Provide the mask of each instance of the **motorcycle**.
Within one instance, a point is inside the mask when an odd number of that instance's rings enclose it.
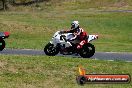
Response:
[[[0,51],[2,51],[5,47],[6,44],[5,43],[4,39],[9,37],[9,34],[11,33],[7,32],[0,32]]]
[[[60,54],[67,55],[78,54],[82,57],[85,58],[89,58],[93,56],[95,52],[95,48],[93,44],[89,43],[93,40],[98,39],[98,35],[88,35],[87,38],[87,43],[84,44],[78,51],[77,46],[78,45],[80,41],[79,40],[69,41],[71,42],[67,41],[67,40],[75,36],[73,33],[60,33],[60,31],[58,31],[53,35],[52,40],[53,41],[51,41],[44,47],[44,51],[46,55],[50,56],[54,56],[58,54],[60,51]]]

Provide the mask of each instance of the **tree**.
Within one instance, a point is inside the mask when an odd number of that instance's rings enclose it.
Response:
[[[2,0],[3,9],[5,10],[7,6],[6,5],[6,0]]]
[[[39,3],[40,1],[40,3],[46,1],[50,1],[48,0],[13,0],[14,2],[13,1],[14,5],[30,5],[35,3]]]

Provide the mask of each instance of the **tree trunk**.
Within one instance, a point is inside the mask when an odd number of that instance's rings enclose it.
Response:
[[[2,0],[3,9],[5,10],[5,0]]]

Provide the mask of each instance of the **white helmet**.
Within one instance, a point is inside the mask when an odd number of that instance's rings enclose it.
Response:
[[[75,29],[79,27],[79,22],[77,21],[73,21],[71,24],[71,29]]]

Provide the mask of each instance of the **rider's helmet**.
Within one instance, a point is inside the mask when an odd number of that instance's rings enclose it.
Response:
[[[73,29],[73,30],[78,28],[79,26],[79,22],[77,21],[73,21],[71,24],[71,29]]]

